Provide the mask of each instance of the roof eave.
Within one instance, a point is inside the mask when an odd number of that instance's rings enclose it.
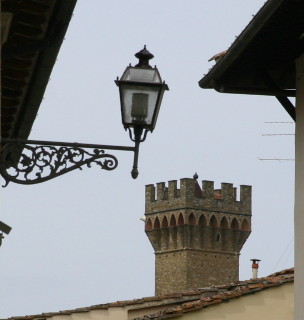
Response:
[[[47,85],[58,55],[71,19],[75,5],[77,0],[64,0],[59,7],[53,18],[57,24],[60,24],[60,34],[41,51],[39,55],[39,62],[33,75],[30,86],[27,93],[27,97],[23,105],[22,114],[15,128],[14,137],[21,139],[27,139],[29,135],[45,93]]]
[[[237,59],[254,37],[262,28],[268,20],[273,14],[280,6],[284,0],[268,0],[264,5],[257,14],[242,32],[236,39],[226,53],[214,66],[199,82],[199,87],[206,89],[214,89],[220,92],[233,93],[238,93],[242,94],[246,93],[251,94],[262,94],[257,91],[253,91],[252,88],[248,88],[248,91],[244,90],[244,88],[240,91],[227,88],[221,87],[217,81],[224,73]],[[271,93],[264,90],[263,94],[272,95]]]

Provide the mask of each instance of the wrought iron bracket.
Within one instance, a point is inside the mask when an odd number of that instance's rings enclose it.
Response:
[[[138,169],[137,169],[139,145],[140,141],[135,141],[135,147],[77,143],[31,140],[2,139],[1,144],[1,151],[0,172],[5,181],[5,187],[11,182],[27,185],[41,183],[62,175],[76,169],[82,169],[82,166],[90,167],[93,163],[97,165],[102,169],[107,170],[114,170],[118,164],[117,158],[113,155],[105,152],[107,150],[134,151],[134,158],[132,176],[135,179],[138,175]]]

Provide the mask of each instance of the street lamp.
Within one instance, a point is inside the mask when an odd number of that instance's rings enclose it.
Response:
[[[76,169],[81,169],[81,166],[86,165],[90,167],[92,163],[97,164],[101,169],[110,170],[114,170],[118,164],[117,158],[111,154],[105,153],[105,150],[133,151],[134,155],[133,168],[131,174],[135,180],[138,175],[138,162],[139,144],[145,140],[148,131],[152,132],[155,127],[164,91],[169,89],[167,85],[161,79],[158,69],[149,65],[149,61],[154,56],[145,48],[134,55],[140,60],[137,65],[133,67],[131,65],[126,68],[121,78],[115,81],[119,89],[121,106],[122,122],[125,129],[129,131],[130,138],[135,143],[135,147],[62,142],[33,140],[5,139],[1,140],[1,149],[0,173],[6,182],[4,186],[11,182],[22,184],[34,184],[43,182],[54,178]]]
[[[144,141],[148,131],[154,132],[153,131],[155,127],[163,95],[165,90],[169,90],[168,86],[163,82],[156,66],[153,69],[149,64],[149,60],[155,57],[144,47],[145,48],[134,55],[139,59],[139,63],[133,67],[131,65],[127,67],[120,79],[115,81],[119,88],[120,96],[122,121],[124,128],[129,130],[130,139],[135,142],[136,151],[134,155],[134,162],[133,169],[131,174],[134,179],[138,176],[137,164],[139,143]]]

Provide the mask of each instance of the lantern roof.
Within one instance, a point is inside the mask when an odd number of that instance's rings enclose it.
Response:
[[[134,67],[128,66],[130,67],[127,67],[121,78],[122,81],[147,82],[145,83],[160,83],[162,82],[161,77],[159,73],[157,68],[152,68]]]

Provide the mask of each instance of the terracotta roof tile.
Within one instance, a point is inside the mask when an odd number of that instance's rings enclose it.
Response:
[[[166,319],[176,317],[184,313],[197,310],[208,307],[214,304],[222,303],[226,300],[243,296],[250,294],[257,291],[261,291],[272,287],[281,285],[289,282],[293,282],[294,278],[293,273],[294,269],[287,269],[274,274],[274,276],[270,276],[262,278],[245,281],[240,281],[236,283],[225,286],[219,286],[217,293],[210,297],[201,298],[201,299],[187,303],[185,303],[180,306],[173,308],[151,315],[138,318],[135,320],[156,319]]]
[[[168,307],[168,309],[154,314],[146,315],[136,319],[138,320],[157,319],[166,319],[179,316],[184,313],[208,307],[212,305],[221,303],[225,301],[257,292],[273,287],[282,285],[286,283],[294,281],[294,268],[289,269],[278,272],[266,277],[244,281],[239,281],[225,285],[220,285],[212,287],[203,288],[159,296],[146,297],[139,299],[120,301],[69,310],[49,313],[45,313],[38,315],[33,315],[14,317],[9,318],[9,320],[43,320],[58,315],[69,315],[82,312],[88,312],[93,310],[106,309],[113,307],[133,306],[146,303],[147,302],[153,302],[161,304],[166,308],[166,305],[179,304],[174,307]]]

